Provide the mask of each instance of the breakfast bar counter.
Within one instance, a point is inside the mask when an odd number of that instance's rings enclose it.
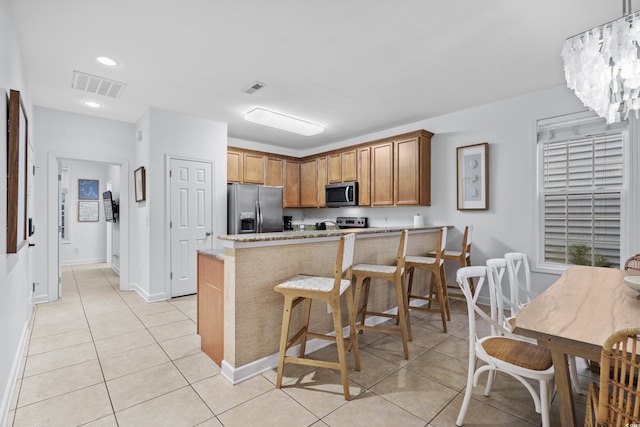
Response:
[[[229,235],[218,237],[225,254],[200,252],[201,256],[220,257],[224,260],[223,313],[223,349],[219,349],[223,355],[221,365],[223,375],[231,382],[235,384],[267,370],[274,368],[277,364],[283,305],[282,296],[272,290],[278,283],[298,274],[304,274],[331,277],[336,254],[339,237],[354,232],[356,236],[354,263],[394,264],[401,231],[409,229],[408,255],[422,255],[434,249],[441,226],[415,227],[400,227],[298,231],[294,232]],[[368,305],[379,311],[395,310],[396,306],[394,289],[389,286],[372,293]],[[315,329],[321,332],[333,330],[332,320],[325,304],[315,304],[312,308]],[[422,277],[416,272],[416,283],[422,293],[427,293],[427,276]],[[307,353],[326,345],[326,340],[317,343],[312,340],[307,346]],[[302,309],[293,313],[292,323],[300,322]],[[207,310],[207,306],[199,306],[203,310]],[[348,319],[344,310],[343,319]],[[210,319],[216,316],[202,316]]]

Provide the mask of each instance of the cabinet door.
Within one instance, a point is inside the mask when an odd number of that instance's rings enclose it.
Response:
[[[227,182],[242,182],[243,174],[243,154],[239,152],[229,151],[227,153]]]
[[[197,318],[197,332],[201,338],[201,349],[206,354],[220,367],[224,354],[224,261],[208,256],[209,255],[198,254],[197,262],[198,266]]]
[[[328,156],[328,167],[329,183],[338,183],[342,182],[341,169],[341,157],[340,152],[336,154],[332,154]]]
[[[261,155],[246,153],[244,155],[244,181],[242,181],[246,183],[259,184],[264,184],[265,172],[265,157]]]
[[[367,206],[371,205],[371,174],[370,147],[360,148],[357,153],[358,159],[357,164],[358,168],[357,180],[359,184],[359,206]]]
[[[285,160],[285,175],[283,205],[284,208],[295,208],[300,207],[300,167],[299,162],[290,160]]]
[[[342,182],[348,182],[357,180],[357,155],[355,149],[350,151],[346,151],[341,153],[342,178]]]
[[[301,162],[300,167],[300,207],[318,207],[318,182],[317,159],[314,159]]]
[[[282,159],[267,157],[266,164],[266,168],[265,185],[272,186],[283,186],[283,161]]]
[[[326,207],[326,196],[325,187],[328,183],[327,160],[327,156],[322,156],[317,159],[318,171],[318,207]]]
[[[415,137],[410,139],[395,141],[395,172],[394,181],[395,185],[394,192],[396,205],[420,205],[420,186],[419,173],[420,169],[419,144],[419,138]]]
[[[372,158],[371,165],[371,206],[392,206],[394,202],[393,192],[394,188],[393,181],[393,168],[394,164],[393,159],[393,142],[371,146],[371,154]]]

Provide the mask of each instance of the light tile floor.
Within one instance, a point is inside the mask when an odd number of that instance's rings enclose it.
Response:
[[[98,264],[63,268],[63,296],[59,301],[36,306],[32,327],[9,415],[9,426],[342,426],[454,426],[464,393],[467,368],[467,330],[466,305],[461,301],[453,302],[449,334],[442,333],[439,315],[412,312],[413,340],[410,344],[410,359],[404,361],[399,338],[368,331],[360,336],[362,371],[356,372],[350,355],[350,381],[352,400],[344,402],[339,374],[331,370],[292,365],[286,367],[283,389],[275,389],[275,369],[234,386],[221,376],[219,368],[200,350],[200,340],[196,332],[196,295],[149,304],[135,293],[117,291],[118,278],[108,265]],[[500,375],[490,398],[482,394],[484,381],[475,389],[465,425],[510,426],[540,425],[540,416],[534,410],[532,400],[521,384],[504,375]],[[580,382],[585,389],[594,376],[582,366]],[[333,347],[328,347],[311,356],[335,358]],[[581,423],[584,412],[584,396],[578,396],[576,409]],[[553,399],[552,425],[559,425],[557,401]]]

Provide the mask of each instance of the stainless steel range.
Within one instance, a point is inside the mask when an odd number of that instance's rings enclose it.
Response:
[[[338,217],[336,220],[336,224],[338,228],[342,229],[357,228],[368,228],[369,225],[367,217]]]

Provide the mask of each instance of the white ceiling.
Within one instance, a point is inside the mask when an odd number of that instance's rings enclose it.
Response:
[[[11,0],[28,85],[34,105],[135,123],[149,106],[228,123],[230,137],[296,149],[306,149],[555,86],[565,84],[560,53],[565,38],[622,16],[622,5],[612,0],[460,0],[456,1],[414,0],[118,0]],[[325,126],[325,132],[317,136],[305,137],[245,122],[242,114],[257,106],[296,116]],[[90,95],[71,88],[74,69],[128,84],[119,99]],[[94,61],[98,55],[111,56],[121,64],[111,69]],[[243,91],[257,80],[267,85],[252,96]],[[104,104],[101,110],[91,110],[80,102],[92,98]]]

